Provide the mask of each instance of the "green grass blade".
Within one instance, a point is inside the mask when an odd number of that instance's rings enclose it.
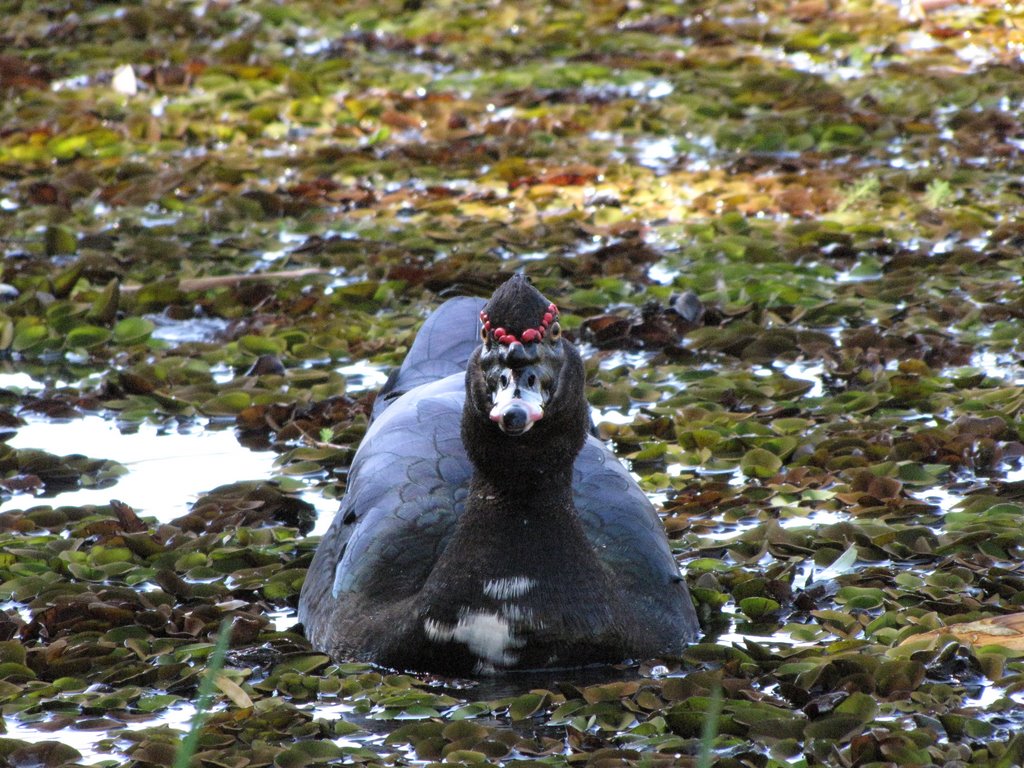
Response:
[[[700,751],[697,763],[697,768],[711,768],[713,756],[713,744],[718,731],[718,723],[722,710],[723,698],[721,688],[717,687],[711,692],[709,709],[704,720],[701,738]]]
[[[173,768],[187,768],[196,751],[201,730],[208,716],[214,693],[216,676],[222,671],[231,633],[231,620],[226,617],[219,628],[215,646],[200,684],[195,713],[191,721],[190,728],[177,753]]]

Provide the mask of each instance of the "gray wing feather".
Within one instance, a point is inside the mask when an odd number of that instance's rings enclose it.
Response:
[[[375,400],[372,415],[376,419],[401,395],[414,389],[454,374],[464,373],[470,355],[479,344],[479,313],[485,303],[483,299],[470,297],[458,297],[449,300],[429,316],[418,333],[401,367],[391,375]]]

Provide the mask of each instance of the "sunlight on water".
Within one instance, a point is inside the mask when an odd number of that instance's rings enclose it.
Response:
[[[44,384],[38,381],[28,374],[23,372],[13,372],[0,374],[0,387],[17,391],[32,391],[44,389]]]
[[[591,405],[591,420],[597,425],[604,423],[619,425],[626,425],[634,422],[638,411],[636,408],[631,408],[624,412],[614,408],[599,408]]]
[[[1024,384],[1024,372],[1021,368],[1019,362],[1014,356],[987,351],[982,351],[972,355],[972,362],[973,366],[991,376],[1003,379],[1009,384],[1019,385]]]
[[[950,512],[956,504],[963,500],[963,496],[948,489],[944,488],[933,487],[921,492],[911,492],[909,495],[918,500],[937,507],[944,513]]]
[[[648,277],[655,282],[661,285],[672,285],[677,277],[682,273],[678,270],[667,267],[664,263],[659,262],[652,265],[648,270]]]
[[[1008,694],[1002,688],[990,685],[967,687],[968,695],[964,698],[963,708],[977,708],[981,710],[987,710],[994,704],[1004,698],[1012,702],[1019,715],[1024,709],[1024,692],[1018,691]]]
[[[291,610],[280,609],[266,612],[267,617],[273,623],[274,631],[281,632],[286,632],[291,630],[298,622],[297,614]]]
[[[675,159],[679,155],[675,137],[653,139],[646,141],[638,141],[634,142],[637,162],[641,165],[654,169],[661,168]]]
[[[370,390],[376,390],[382,387],[389,375],[379,367],[365,361],[359,361],[350,365],[336,369],[339,373],[346,377],[346,392],[356,392]]]
[[[784,366],[784,372],[789,378],[807,381],[814,385],[804,396],[809,398],[820,397],[824,396],[824,390],[822,378],[824,374],[824,368],[822,364],[818,363],[809,363],[801,361]]]
[[[161,314],[146,316],[157,326],[152,334],[153,338],[175,343],[213,341],[224,333],[228,325],[227,321],[220,318],[194,318],[182,321],[173,320]]]
[[[116,747],[125,747],[129,742],[117,738],[117,730],[102,729],[96,730],[65,727],[53,730],[36,728],[34,723],[22,723],[15,716],[5,718],[6,733],[5,738],[18,739],[31,743],[58,741],[79,751],[83,758],[75,764],[88,765],[116,762],[125,759]],[[147,717],[143,720],[126,724],[118,730],[124,732],[165,726],[181,731],[184,738],[196,710],[191,702],[179,702],[154,718]],[[98,743],[101,739],[117,745],[112,752],[99,751]]]
[[[181,433],[142,423],[135,432],[121,432],[116,425],[97,416],[88,416],[72,421],[31,421],[7,442],[18,449],[39,449],[61,456],[79,454],[98,459],[111,459],[124,465],[129,470],[113,487],[72,490],[49,498],[20,493],[0,506],[0,513],[44,504],[63,505],[105,504],[115,498],[133,507],[138,513],[153,516],[165,522],[185,514],[200,493],[231,482],[268,479],[273,473],[274,452],[256,452],[240,445],[231,430],[197,429]]]
[[[849,519],[849,515],[845,513],[832,511],[824,509],[816,509],[808,515],[803,515],[796,517],[784,517],[779,521],[782,528],[795,530],[812,526],[818,526],[833,525],[845,521]]]
[[[753,633],[744,627],[742,632],[740,625],[744,623],[745,619],[742,614],[735,611],[732,607],[727,605],[722,608],[723,617],[730,617],[730,629],[717,635],[714,639],[716,644],[744,648],[748,639],[761,644],[776,644],[785,646],[814,645],[814,643],[805,643],[794,639],[784,630],[773,631],[762,634]]]

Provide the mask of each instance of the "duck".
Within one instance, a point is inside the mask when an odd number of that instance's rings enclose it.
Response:
[[[353,459],[341,507],[317,547],[299,595],[298,618],[311,644],[338,661],[363,661],[390,669],[466,677],[502,675],[518,671],[572,668],[678,656],[700,633],[692,601],[655,508],[614,453],[592,434],[582,355],[562,332],[558,309],[524,275],[516,274],[498,287],[489,300],[461,297],[444,302],[424,323],[402,364],[378,393],[369,427]]]

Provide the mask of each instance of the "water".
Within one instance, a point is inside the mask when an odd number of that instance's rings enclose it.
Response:
[[[239,445],[232,430],[198,427],[175,431],[149,424],[133,425],[130,431],[124,431],[115,424],[98,416],[89,415],[79,419],[62,421],[32,420],[7,442],[13,447],[40,449],[59,456],[79,454],[94,458],[115,460],[129,469],[112,488],[85,488],[47,496],[19,492],[0,506],[0,513],[24,509],[44,503],[76,506],[89,504],[103,505],[115,498],[131,506],[141,515],[154,516],[163,523],[182,516],[201,493],[225,484],[247,480],[265,480],[273,474],[274,453],[270,451],[253,451]]]
[[[67,726],[55,729],[38,729],[35,723],[22,723],[15,717],[5,717],[6,733],[3,737],[33,743],[48,741],[58,741],[77,750],[82,756],[81,765],[123,764],[127,761],[117,748],[128,746],[128,741],[117,738],[117,731],[130,731],[162,725],[186,732],[197,709],[191,702],[179,702],[162,713],[157,724],[151,719],[128,723],[112,732],[106,728],[96,730]],[[114,747],[112,752],[103,751],[98,743],[101,739]]]
[[[103,505],[115,498],[133,507],[139,514],[166,522],[184,515],[201,494],[223,484],[248,480],[267,480],[273,475],[276,454],[271,451],[254,451],[240,445],[233,430],[208,424],[176,429],[141,423],[122,430],[113,422],[94,414],[72,420],[48,420],[33,417],[7,442],[14,447],[41,449],[59,456],[77,454],[118,461],[129,470],[111,487],[99,489],[77,489],[46,496],[19,492],[0,506],[0,513],[29,508],[41,504],[79,506],[89,504]],[[119,751],[130,743],[117,737],[121,731],[164,726],[186,732],[196,709],[190,702],[181,702],[153,716],[144,716],[112,731],[80,728],[73,725],[55,728],[56,721],[20,722],[16,714],[5,717],[6,737],[30,742],[59,741],[81,752],[83,765],[118,764],[125,760]],[[318,523],[314,533],[322,533],[331,521],[337,502],[322,497],[313,487],[301,495],[318,509]],[[274,628],[284,632],[296,623],[295,613],[280,609],[270,615]],[[24,374],[5,377],[6,385],[20,384],[23,389],[35,389],[39,383]],[[32,616],[20,603],[11,602],[1,607],[9,612],[16,609],[27,622]]]
[[[191,342],[209,342],[216,338],[225,331],[228,325],[227,321],[221,318],[194,318],[184,321],[174,320],[163,314],[146,316],[156,326],[152,334],[152,338],[176,344]]]
[[[21,492],[0,506],[0,512],[23,509],[42,503],[68,505],[104,504],[117,497],[143,514],[166,522],[184,514],[201,493],[230,482],[267,479],[273,475],[276,455],[270,451],[254,451],[239,445],[232,428],[207,423],[171,428],[146,423],[124,427],[96,414],[72,420],[50,420],[34,416],[8,441],[16,448],[37,448],[58,455],[79,454],[118,461],[129,470],[113,487],[102,489],[77,489],[47,497]],[[181,703],[151,717],[111,731],[88,730],[67,726],[48,731],[47,723],[20,722],[15,714],[6,718],[7,736],[29,742],[57,740],[82,752],[85,766],[121,761],[119,750],[128,745],[118,734],[134,728],[166,726],[185,732],[195,709],[190,703]],[[579,686],[635,678],[636,668],[549,672],[473,682],[450,690],[455,697],[469,702],[492,700],[539,688],[553,690],[560,681]],[[326,697],[309,706],[314,717],[331,720],[345,718],[368,732],[335,740],[340,747],[378,747],[395,725],[388,721],[354,715],[350,704]],[[811,643],[795,638],[784,629],[766,626],[763,633],[752,627],[729,605],[722,612],[729,626],[711,641],[743,648],[748,639],[777,648],[798,648]],[[969,691],[964,705],[985,710],[1004,697],[1019,705],[1023,695],[1007,693],[996,685],[978,685]],[[379,368],[364,363],[341,368],[351,390],[377,388],[385,376]],[[790,377],[808,380],[820,391],[823,371],[819,363],[778,363],[774,368]],[[1020,375],[1011,365],[990,355],[979,355],[974,362],[989,374],[1015,383]],[[805,516],[783,519],[785,528],[836,522],[844,515],[816,509]],[[595,421],[628,425],[642,412],[636,408],[592,410]],[[322,532],[331,519],[337,502],[323,499],[313,487],[303,495],[321,511],[316,532]],[[947,510],[960,499],[954,490],[931,488],[916,495]],[[0,384],[29,393],[46,388],[40,382],[24,374],[10,374]],[[744,521],[701,536],[706,541],[728,540],[757,522]],[[269,615],[275,630],[289,630],[297,620],[290,610],[277,610]],[[604,362],[604,367],[644,364],[646,356],[621,353]],[[806,563],[793,582],[796,588],[808,586],[814,568]],[[672,464],[665,470],[671,474],[687,471],[707,475],[706,469]],[[836,575],[825,569],[813,573],[815,581]],[[739,472],[731,470],[732,482],[743,482]]]

